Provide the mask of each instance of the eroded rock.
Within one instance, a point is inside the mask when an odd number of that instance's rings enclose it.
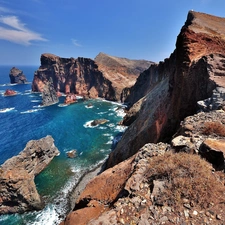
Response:
[[[20,154],[9,159],[3,164],[0,167],[0,214],[13,213],[22,213],[26,211],[34,210],[38,210],[44,207],[43,202],[40,196],[37,191],[34,181],[35,176],[41,172],[59,152],[57,148],[55,147],[53,138],[51,136],[47,136],[39,140],[33,140],[28,142],[24,150],[19,153]]]
[[[10,81],[13,85],[14,83],[23,84],[27,82],[27,78],[26,77],[23,73],[23,71],[18,69],[19,68],[13,67],[12,67],[10,71],[9,78],[10,76]]]

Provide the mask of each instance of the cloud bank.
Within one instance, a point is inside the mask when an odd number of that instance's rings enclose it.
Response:
[[[6,40],[12,42],[23,45],[27,46],[32,44],[32,41],[48,41],[39,34],[26,28],[26,25],[19,20],[17,16],[1,16],[0,19],[0,39]]]

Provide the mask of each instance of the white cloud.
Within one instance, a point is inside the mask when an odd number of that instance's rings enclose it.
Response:
[[[18,44],[27,45],[31,45],[31,41],[48,41],[39,34],[26,28],[26,25],[21,22],[16,16],[1,16],[0,19],[0,23],[9,26],[7,27],[0,26],[0,39],[7,40]]]
[[[71,40],[73,44],[74,45],[78,47],[82,47],[82,45],[78,43],[79,42],[75,39],[71,39]]]

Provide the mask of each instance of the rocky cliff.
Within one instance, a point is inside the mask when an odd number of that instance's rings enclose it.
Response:
[[[165,140],[174,133],[179,123],[183,118],[196,112],[197,108],[197,101],[207,98],[212,95],[213,90],[216,86],[225,84],[223,81],[225,76],[225,27],[224,25],[225,19],[201,13],[190,11],[187,16],[187,20],[181,30],[177,38],[176,48],[169,58],[157,65],[153,65],[139,76],[135,85],[131,88],[131,92],[126,101],[132,107],[128,113],[124,121],[125,124],[131,124],[125,133],[115,149],[110,155],[108,162],[108,168],[122,161],[137,152],[145,143],[152,142],[156,143],[161,140]]]
[[[26,76],[23,73],[23,71],[18,69],[19,68],[13,67],[12,67],[9,74],[10,79],[10,83],[13,83],[11,84],[15,83],[22,84],[27,82]]]
[[[33,140],[28,142],[24,150],[19,153],[19,155],[13,157],[8,160],[3,164],[0,167],[0,214],[13,213],[22,213],[26,211],[42,209],[43,203],[37,191],[34,181],[35,176],[41,172],[59,152],[57,148],[55,147],[53,138],[50,136],[48,136],[39,140]]]
[[[112,82],[112,86],[114,87],[116,91],[117,99],[120,99],[122,103],[123,102],[129,92],[129,88],[135,84],[137,78],[142,72],[150,67],[150,65],[154,64],[153,62],[145,60],[133,60],[125,58],[117,57],[108,55],[104,53],[99,53],[94,59],[97,64],[99,69],[104,75],[104,76]]]
[[[102,73],[98,69],[98,67],[94,61],[90,59],[84,58],[76,58],[78,59],[70,58],[61,58],[52,54],[41,54],[41,65],[34,75],[32,86],[33,91],[43,92],[43,89],[46,82],[49,81],[50,77],[52,78],[55,90],[60,92],[69,93],[74,93],[82,96],[94,98],[99,97],[104,98],[110,100],[116,100],[115,91],[112,86],[110,81],[104,77]]]
[[[130,108],[124,122],[130,124],[116,148],[110,155],[106,165],[108,169],[90,181],[84,190],[76,200],[76,204],[73,210],[61,224],[65,225],[94,224],[210,224],[221,224],[225,222],[224,211],[225,190],[224,183],[225,177],[224,173],[225,145],[224,141],[225,131],[225,114],[224,110],[209,111],[213,109],[224,109],[224,89],[216,86],[225,86],[224,80],[225,74],[225,19],[201,13],[190,11],[186,22],[177,38],[176,48],[169,58],[157,65],[153,65],[140,75],[127,98]],[[197,105],[201,105],[201,109],[208,111],[195,114],[197,110]],[[161,140],[167,140],[167,144],[158,141]],[[196,104],[198,100],[205,100]]]

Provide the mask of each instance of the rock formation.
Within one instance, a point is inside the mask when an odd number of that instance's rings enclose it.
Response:
[[[149,142],[157,142],[165,139],[173,134],[182,119],[187,116],[191,115],[197,111],[197,101],[208,98],[212,95],[214,88],[218,85],[224,85],[223,81],[225,73],[225,66],[224,62],[225,54],[225,27],[223,26],[225,19],[201,13],[190,11],[185,24],[182,28],[177,38],[176,48],[169,58],[157,65],[153,65],[139,76],[135,85],[131,88],[130,93],[126,100],[130,107],[133,106],[130,119],[128,112],[125,122],[129,124],[134,121],[126,131],[116,148],[110,155],[108,162],[108,167],[112,166],[136,153],[140,147]]]
[[[153,65],[139,76],[134,86],[129,91],[126,100],[130,107],[124,122],[129,125],[117,147],[112,151],[106,164],[106,170],[91,180],[77,199],[75,207],[60,225],[99,224],[219,224],[225,223],[224,209],[225,192],[224,179],[225,119],[223,89],[216,87],[221,86],[225,87],[224,77],[225,73],[224,55],[225,49],[225,19],[201,13],[190,11],[186,22],[177,38],[176,48],[169,58],[157,65]],[[199,100],[210,99],[208,104],[204,101],[206,112],[200,112],[196,114]],[[167,144],[158,141],[162,140],[167,140]],[[213,109],[220,109],[222,110],[209,111]]]
[[[67,94],[65,99],[64,102],[66,104],[72,104],[78,101],[77,100],[77,99],[75,94],[70,93],[68,94]]]
[[[19,68],[13,67],[12,68],[10,71],[9,78],[10,76],[10,83],[12,84],[16,83],[21,84],[23,84],[27,82],[26,76],[23,73],[23,71],[18,69]]]
[[[41,172],[50,162],[53,158],[55,156],[59,154],[59,150],[55,147],[53,138],[51,136],[47,136],[39,140],[33,140],[28,142],[24,150],[17,155],[9,159],[3,164],[0,167],[0,214],[13,213],[22,213],[26,211],[34,210],[38,210],[43,207],[43,203],[37,191],[34,181],[35,176]]]
[[[155,64],[153,62],[145,60],[132,60],[130,59],[117,57],[108,55],[104,53],[99,53],[94,59],[98,66],[99,70],[103,73],[106,78],[112,82],[112,85],[116,91],[117,99],[121,100],[121,102],[123,102],[129,92],[129,88],[135,84],[137,78],[140,74],[140,73],[149,68],[151,64]]]
[[[102,73],[98,69],[98,67],[93,60],[85,58],[80,58],[80,57],[76,59],[72,58],[61,58],[52,54],[41,54],[41,65],[39,69],[35,73],[32,85],[32,91],[42,92],[46,82],[51,78],[52,78],[55,90],[61,92],[68,94],[73,93],[82,96],[95,98],[98,97],[104,98],[110,100],[116,100],[115,95],[115,91],[112,86],[110,81],[104,77]]]
[[[58,103],[59,99],[58,101],[58,94],[55,89],[53,83],[51,76],[48,81],[47,80],[44,86],[43,85],[42,98],[42,105],[47,106],[57,103]]]
[[[17,92],[13,90],[9,89],[7,89],[4,94],[4,96],[13,96],[17,94]]]

